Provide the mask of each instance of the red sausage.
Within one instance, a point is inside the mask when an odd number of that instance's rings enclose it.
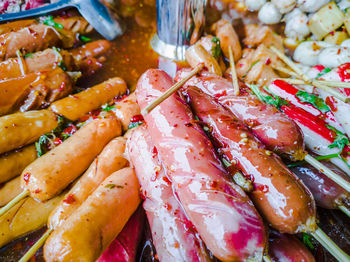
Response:
[[[271,231],[269,239],[269,253],[270,257],[273,262],[315,262],[315,259],[311,253],[295,236],[286,234],[281,234],[275,231]]]
[[[259,215],[250,200],[240,188],[226,179],[227,174],[216,156],[213,146],[198,124],[194,123],[194,117],[188,106],[178,95],[174,94],[164,101],[145,117],[152,140],[156,147],[171,180],[175,191],[186,213],[210,251],[222,261],[234,261],[252,258],[260,260],[265,246],[266,239],[264,226]],[[138,82],[136,92],[137,100],[142,110],[156,98],[173,85],[171,78],[163,71],[150,69],[142,75]]]
[[[294,167],[291,169],[305,184],[309,188],[313,195],[315,199],[317,205],[327,209],[336,209],[340,205],[350,206],[350,194],[344,189],[317,169],[308,164],[305,165]],[[324,161],[323,164],[342,177],[348,181],[350,181],[349,177],[338,168],[330,162]]]
[[[204,246],[202,241],[198,236],[195,231],[191,230],[191,223],[186,217],[182,208],[173,193],[171,183],[168,179],[157,154],[157,150],[153,144],[146,126],[142,126],[135,129],[127,143],[127,148],[130,160],[134,167],[137,176],[140,183],[145,200],[143,206],[146,212],[152,232],[153,242],[157,251],[157,255],[160,261],[171,261],[184,262],[189,261],[193,262],[206,261],[210,261],[209,255]]]
[[[110,262],[114,261],[121,262],[127,262],[136,261],[138,246],[141,240],[143,231],[145,214],[143,210],[139,207],[132,216],[117,237],[108,247],[102,254],[96,262]]]
[[[262,215],[273,227],[281,232],[286,232],[291,234],[306,230],[311,230],[316,226],[315,221],[315,204],[311,194],[305,186],[301,183],[297,177],[286,168],[278,156],[272,152],[265,149],[264,145],[259,142],[245,127],[243,123],[239,120],[230,112],[225,109],[210,96],[206,94],[196,87],[190,87],[185,91],[187,95],[194,113],[209,127],[210,133],[219,151],[232,165],[237,167],[248,177],[254,182],[254,190],[249,193],[252,200]]]
[[[192,77],[184,86],[195,86],[199,88],[204,92],[218,99],[221,104],[230,110],[233,114],[247,125],[259,139],[262,142],[270,149],[286,156],[293,160],[302,160],[305,154],[304,151],[303,136],[298,126],[291,120],[272,106],[262,102],[245,90],[241,88],[241,94],[237,96],[233,94],[234,91],[231,82],[224,78],[207,72],[202,72],[201,76]],[[190,69],[183,69],[177,73],[176,79],[181,79]]]

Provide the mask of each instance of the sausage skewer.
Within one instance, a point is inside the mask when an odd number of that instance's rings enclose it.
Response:
[[[211,136],[219,148],[219,151],[227,158],[229,162],[236,166],[247,176],[251,175],[255,185],[254,191],[250,195],[256,207],[260,210],[264,217],[273,227],[281,232],[286,232],[292,234],[303,232],[309,232],[317,238],[332,254],[335,257],[341,261],[350,259],[350,257],[332,242],[316,224],[316,212],[314,200],[310,192],[298,178],[285,167],[280,159],[273,153],[265,150],[263,146],[247,130],[240,121],[207,94],[203,93],[200,89],[193,87],[189,87],[185,92],[196,115],[209,127]]]
[[[194,122],[194,118],[189,108],[180,97],[174,94],[149,113],[145,117],[151,136],[171,180],[175,191],[186,213],[207,246],[215,256],[224,261],[233,261],[251,257],[261,259],[265,247],[266,239],[263,225],[258,214],[250,201],[243,191],[236,185],[227,180],[227,174],[215,154],[213,146],[198,125]],[[137,100],[142,110],[155,99],[161,96],[166,90],[172,86],[173,82],[165,72],[158,70],[148,70],[140,78],[136,90]],[[214,225],[219,228],[225,235],[217,234],[210,229]],[[247,244],[254,240],[254,248]],[[216,208],[219,202],[222,208]],[[244,214],[238,210],[245,210]]]
[[[246,91],[242,90],[240,96],[234,96],[231,83],[226,79],[203,71],[200,77],[192,77],[184,86],[196,86],[204,92],[218,99],[219,103],[229,109],[235,116],[246,124],[254,133],[269,149],[288,156],[293,160],[305,160],[320,170],[345,189],[350,193],[350,184],[341,177],[333,172],[304,151],[303,135],[297,125],[290,119],[272,106],[264,103]],[[188,69],[179,72],[176,78],[179,78]]]
[[[112,174],[103,181],[99,186],[67,220],[64,224],[52,233],[46,242],[44,249],[44,257],[46,261],[95,261],[108,246],[117,236],[123,228],[140,203],[139,190],[139,184],[132,168],[124,168]]]
[[[145,125],[132,130],[132,134],[127,143],[127,151],[130,161],[133,165],[145,198],[143,205],[147,215],[152,232],[153,242],[156,248],[158,257],[161,261],[206,261],[211,261],[207,252],[203,246],[203,242],[193,230],[186,230],[186,225],[192,225],[186,216],[181,206],[174,195],[171,183],[168,179],[157,154],[157,150],[152,143],[149,133]]]
[[[85,170],[96,156],[111,139],[121,134],[121,126],[115,117],[110,117],[102,119],[97,119],[85,125],[74,134],[58,146],[33,162],[22,172],[22,185],[23,191],[21,194],[0,210],[0,216],[4,214],[8,209],[22,198],[28,195],[40,201],[48,200],[59,193],[70,183]]]
[[[22,258],[21,261],[28,261],[44,243],[51,233],[63,224],[68,219],[70,215],[74,213],[99,185],[105,179],[114,172],[127,166],[128,162],[123,156],[125,149],[126,138],[122,137],[118,137],[109,142],[102,151],[96,158],[74,186],[68,191],[60,202],[51,212],[48,219],[48,228],[44,235],[30,248]]]
[[[51,212],[48,220],[49,227],[47,231],[26,253],[22,258],[23,261],[26,261],[35,254],[38,249],[43,245],[45,241],[56,228],[64,223],[67,219],[86,199],[97,186],[109,175],[113,172],[126,166],[128,162],[124,157],[125,146],[126,138],[122,137],[118,137],[109,142],[100,154],[94,161],[89,168],[79,180],[65,196],[64,200]],[[134,94],[132,94],[120,101],[116,108],[112,111],[117,117],[123,127],[128,127],[132,118],[131,116],[139,114],[140,110]]]

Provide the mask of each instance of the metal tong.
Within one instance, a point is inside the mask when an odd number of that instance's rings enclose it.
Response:
[[[101,3],[97,0],[62,0],[55,3],[46,5],[45,6],[16,13],[13,13],[0,15],[0,22],[3,22],[44,15],[46,15],[52,12],[69,8],[73,7],[77,8],[80,13],[90,24],[99,33],[108,40],[112,40],[124,32],[123,28],[117,19],[116,15],[111,13],[108,8]]]

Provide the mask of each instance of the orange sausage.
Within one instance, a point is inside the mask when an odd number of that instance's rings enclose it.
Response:
[[[51,110],[57,114],[61,115],[73,121],[77,120],[81,117],[111,100],[115,97],[119,96],[126,93],[127,89],[126,82],[122,79],[117,77],[108,80],[102,83],[76,94],[67,97],[53,103],[49,108]]]
[[[63,225],[53,232],[46,242],[44,249],[44,257],[46,262],[55,261],[95,261],[115,238],[121,231],[128,220],[136,209],[140,202],[139,193],[139,184],[133,169],[129,168],[125,168],[110,175],[66,221]]]
[[[56,114],[48,110],[42,110],[38,111],[32,111],[16,113],[0,117],[0,130],[1,134],[0,139],[0,154],[23,146],[34,142],[43,134],[52,130],[58,126],[58,122]]]
[[[2,154],[0,157],[0,183],[2,183],[8,181],[8,180],[21,174],[25,167],[35,160],[37,156],[36,150],[34,145],[28,145],[28,146],[6,153]]]
[[[103,119],[97,119],[90,122],[84,126],[61,144],[33,162],[22,172],[22,176],[21,185],[24,190],[28,190],[32,197],[41,201],[47,200],[58,194],[87,169],[90,164],[93,160],[102,150],[111,139],[121,134],[121,125],[114,116],[111,115]]]
[[[51,213],[49,219],[49,228],[55,229],[63,223],[88,197],[99,185],[107,177],[114,172],[128,165],[128,161],[123,156],[125,149],[126,139],[123,137],[118,137],[109,142],[100,154],[95,159],[87,170],[73,187],[68,192],[60,203]]]
[[[9,32],[16,31],[24,27],[26,27],[36,23],[37,22],[33,19],[28,19],[26,20],[22,20],[6,23],[0,25],[0,34],[8,33]]]

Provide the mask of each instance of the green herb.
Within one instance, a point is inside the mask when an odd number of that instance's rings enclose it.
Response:
[[[31,58],[33,57],[33,53],[29,53],[27,54],[23,57],[28,58],[28,57]]]
[[[325,68],[319,73],[318,74],[316,77],[316,79],[320,78],[322,76],[327,73],[331,71],[331,69],[329,68]]]
[[[92,39],[83,35],[80,35],[79,37],[80,39],[83,43],[87,43],[92,41]]]
[[[252,68],[261,60],[257,59],[259,60],[254,61],[250,66],[243,76],[242,78],[244,79]]]
[[[308,248],[312,250],[314,249],[314,245],[313,245],[311,240],[311,236],[305,233],[303,233],[303,237],[301,238],[303,238],[303,242]]]
[[[60,61],[58,64],[59,67],[64,71],[68,70],[67,69],[63,61]]]
[[[281,106],[285,104],[289,104],[285,100],[277,96],[271,96],[263,94],[257,85],[248,85],[253,92],[257,97],[257,98],[263,102],[274,106],[278,109],[280,109]],[[266,90],[268,90],[267,88]]]
[[[349,145],[349,140],[347,136],[343,133],[331,126],[327,125],[326,126],[327,128],[332,130],[336,133],[336,137],[333,142],[333,143],[328,146],[329,148],[333,148],[338,147],[340,149],[340,153],[341,153],[345,146],[348,145]]]
[[[231,165],[231,164],[228,160],[223,157],[221,160],[222,160],[222,162],[226,168],[230,167]]]
[[[106,105],[102,105],[102,111],[110,111],[115,108],[115,105],[111,105],[105,104]]]
[[[128,129],[131,129],[139,126],[143,124],[143,122],[133,122],[129,124]]]
[[[52,16],[47,16],[43,21],[44,24],[50,26],[52,26],[59,29],[63,29],[64,27],[63,25],[58,23],[54,21]]]
[[[40,157],[46,153],[48,148],[47,144],[49,144],[49,147],[53,148],[54,147],[55,147],[53,140],[57,137],[52,133],[48,133],[43,135],[39,138],[38,142],[35,143],[35,147],[37,152],[37,156]]]
[[[325,103],[323,99],[315,95],[309,93],[305,91],[301,91],[301,90],[296,93],[296,97],[298,97],[301,103],[307,103],[311,104],[318,109],[323,113],[330,111],[330,109]]]
[[[214,38],[210,41],[215,44],[214,45],[211,50],[212,54],[214,58],[218,58],[222,55],[221,54],[220,39],[216,37],[212,37]]]
[[[319,160],[323,160],[339,157],[339,153],[335,153],[333,154],[332,154],[320,156],[315,157],[315,159],[321,161]],[[306,161],[297,161],[299,162],[295,162],[287,165],[287,167],[291,168],[292,167],[300,166],[301,165],[306,164]]]
[[[116,187],[116,185],[114,184],[108,184],[104,187],[107,188],[112,189]]]

